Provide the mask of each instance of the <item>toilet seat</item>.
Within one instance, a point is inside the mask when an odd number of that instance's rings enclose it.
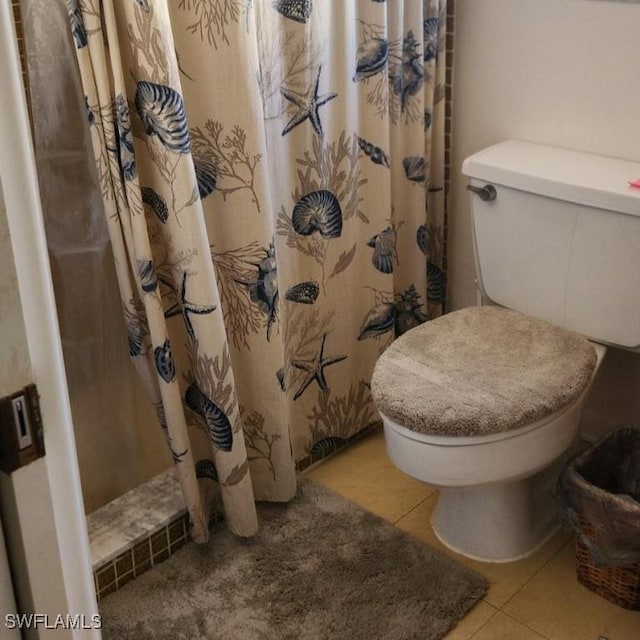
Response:
[[[481,436],[446,436],[418,433],[399,424],[382,413],[387,454],[395,465],[414,478],[438,487],[461,487],[485,485],[517,480],[532,475],[558,458],[568,449],[577,436],[577,418],[584,403],[585,393],[567,406],[540,420],[511,431]],[[575,423],[575,429],[566,427]]]
[[[590,385],[597,360],[594,347],[582,336],[542,321],[502,307],[470,307],[449,314],[413,329],[394,342],[377,361],[372,380],[372,393],[377,407],[386,417],[408,429],[424,434],[457,437],[487,436],[510,431],[548,418],[575,402]]]

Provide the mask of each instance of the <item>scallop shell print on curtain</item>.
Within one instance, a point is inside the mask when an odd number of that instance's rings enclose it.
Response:
[[[220,494],[230,527],[245,536],[256,530],[253,500],[289,501],[296,493],[295,465],[335,449],[378,420],[368,386],[375,360],[394,337],[439,314],[444,297],[443,255],[443,61],[445,0],[414,0],[330,2],[315,0],[215,0],[163,2],[77,0],[69,5],[87,100],[88,118],[111,229],[132,356],[148,385],[185,491],[192,518],[204,529],[200,504]]]

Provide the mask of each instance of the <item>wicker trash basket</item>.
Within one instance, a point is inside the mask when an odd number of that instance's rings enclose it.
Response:
[[[640,610],[640,426],[626,425],[611,432],[594,445],[567,463],[559,478],[557,495],[560,514],[563,524],[577,533],[576,546],[577,579],[585,586],[606,599],[626,609]]]

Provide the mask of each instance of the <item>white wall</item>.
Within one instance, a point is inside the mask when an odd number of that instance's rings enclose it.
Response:
[[[637,75],[640,58],[640,4],[591,0],[457,0],[454,66],[452,189],[449,234],[450,310],[475,304],[474,268],[468,197],[459,167],[466,156],[484,147],[508,138],[515,138],[640,161],[640,82]],[[592,394],[586,418],[600,427],[640,418],[640,355],[615,351],[608,356]]]

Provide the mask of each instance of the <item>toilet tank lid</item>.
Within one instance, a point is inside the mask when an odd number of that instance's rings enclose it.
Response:
[[[509,140],[487,148],[467,158],[462,164],[462,173],[469,177],[488,182],[566,201],[627,214],[640,216],[640,188],[633,188],[629,183],[640,179],[640,163],[517,140]]]

